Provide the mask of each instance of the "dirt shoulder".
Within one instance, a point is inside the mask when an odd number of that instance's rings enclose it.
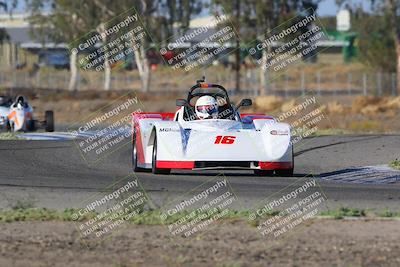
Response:
[[[265,240],[254,228],[243,221],[225,221],[210,227],[208,231],[193,238],[186,239],[179,237],[172,239],[165,226],[129,225],[117,232],[110,238],[89,248],[82,244],[73,222],[16,222],[0,224],[0,266],[163,266],[400,266],[400,220],[380,220],[376,219],[352,220],[315,219],[302,228],[278,241]]]
[[[328,97],[318,97],[317,104],[313,106],[319,109],[324,115],[324,120],[317,122],[318,130],[339,129],[353,133],[391,133],[400,131],[400,124],[396,123],[400,118],[400,97],[385,97],[381,98],[359,96],[361,97],[343,97],[333,100]],[[116,106],[124,103],[125,97],[119,95],[95,97],[90,95],[79,98],[73,97],[61,99],[56,98],[32,100],[32,104],[37,107],[36,111],[39,115],[44,114],[45,110],[53,110],[55,114],[57,124],[67,124],[80,122],[88,115],[110,104]],[[296,106],[302,103],[302,99],[287,99],[271,96],[265,97],[258,97],[254,99],[254,106],[242,109],[243,113],[258,113],[271,115],[277,118],[284,113],[296,108]],[[146,94],[139,94],[140,107],[143,111],[150,112],[174,112],[176,108],[175,103],[175,99],[184,97],[184,95],[174,94],[166,96],[153,96]],[[239,102],[240,98],[234,97],[234,103]],[[290,117],[286,122],[293,123]],[[311,109],[302,115],[306,115]]]
[[[358,96],[338,95],[334,96],[314,95],[311,90],[307,96],[294,97],[264,96],[252,97],[253,103],[252,107],[242,109],[242,113],[262,113],[277,117],[294,109],[308,99],[315,97],[315,103],[308,108],[312,110],[318,108],[324,115],[324,119],[318,122],[318,130],[322,131],[332,129],[341,130],[352,133],[396,133],[400,131],[400,124],[396,123],[400,118],[400,96],[395,97],[387,96],[382,97],[370,96]],[[81,122],[89,115],[109,105],[118,106],[131,97],[136,96],[140,104],[140,108],[147,112],[172,112],[176,110],[175,102],[176,98],[186,98],[187,92],[183,91],[173,91],[161,94],[156,92],[146,93],[138,91],[124,90],[103,91],[99,90],[71,91],[51,89],[30,90],[22,89],[15,89],[11,92],[5,92],[1,94],[13,96],[20,94],[26,96],[34,107],[36,116],[41,117],[46,110],[54,110],[56,125],[66,125]],[[244,96],[234,96],[230,99],[237,104]],[[300,112],[300,114],[306,115],[311,110]],[[294,123],[289,118],[285,122]]]

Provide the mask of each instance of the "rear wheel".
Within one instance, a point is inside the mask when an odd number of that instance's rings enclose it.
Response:
[[[277,170],[275,172],[277,176],[285,177],[289,177],[293,176],[294,170],[292,167],[291,169]]]
[[[162,168],[158,168],[156,167],[157,157],[157,137],[155,137],[153,146],[152,161],[152,173],[155,174],[170,174],[171,169]]]
[[[258,170],[254,170],[254,174],[257,176],[273,176],[273,171],[271,170],[260,170],[256,169]]]
[[[292,177],[294,173],[294,150],[292,145],[292,168],[288,169],[276,170],[275,172],[277,176],[286,177]]]
[[[35,121],[33,120],[28,120],[27,122],[26,129],[27,127],[27,131],[35,131],[36,129]]]
[[[53,111],[45,111],[45,131],[48,132],[53,132],[54,130],[54,116]]]

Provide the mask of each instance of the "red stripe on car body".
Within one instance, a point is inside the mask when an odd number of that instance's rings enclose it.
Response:
[[[156,167],[159,168],[178,169],[193,169],[195,165],[195,162],[193,161],[159,161],[159,159],[156,163]]]
[[[289,169],[293,168],[293,162],[259,162],[260,169],[267,170],[274,170],[285,169]]]
[[[139,120],[144,119],[155,119],[168,120],[172,120],[175,114],[173,113],[157,113],[145,112],[142,112],[138,113],[132,113],[132,123],[136,141],[136,146],[138,159],[138,163],[143,164],[145,164],[144,151],[141,135],[141,130],[139,126]]]

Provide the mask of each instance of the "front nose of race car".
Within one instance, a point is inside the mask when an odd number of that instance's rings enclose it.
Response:
[[[25,123],[25,111],[21,109],[15,109],[8,115],[8,119],[12,122],[14,132],[19,131],[24,129]]]
[[[158,159],[162,160],[212,162],[227,162],[231,161],[240,162],[263,162],[290,161],[291,155],[287,152],[291,152],[290,135],[290,128],[285,124],[281,124],[277,123],[272,125],[267,124],[259,130],[251,129],[220,130],[210,131],[201,131],[190,129],[181,129],[181,134],[170,132],[171,137],[162,136],[158,137],[159,145]]]

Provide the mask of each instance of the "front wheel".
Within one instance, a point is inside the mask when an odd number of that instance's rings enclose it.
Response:
[[[138,160],[137,153],[137,147],[136,143],[135,132],[133,134],[132,157],[132,167],[134,172],[141,172],[146,170],[143,168],[138,167],[137,160]]]
[[[7,121],[6,126],[6,130],[9,131],[13,131],[12,126],[10,121]]]
[[[34,120],[28,120],[26,126],[27,131],[36,131],[36,125]]]
[[[152,173],[155,174],[170,174],[171,169],[163,168],[157,168],[156,164],[157,160],[157,137],[155,137],[153,146],[152,161]]]

